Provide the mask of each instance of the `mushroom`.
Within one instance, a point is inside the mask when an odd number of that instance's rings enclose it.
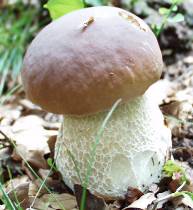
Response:
[[[122,102],[113,113],[107,125],[96,149],[95,161],[93,165],[93,171],[88,186],[91,192],[103,195],[121,197],[126,193],[128,186],[137,188],[143,191],[153,183],[160,180],[162,168],[166,160],[168,151],[171,146],[171,135],[169,130],[164,124],[164,118],[156,102],[151,96],[151,84],[159,80],[163,65],[162,57],[158,43],[152,31],[141,19],[129,12],[119,8],[102,6],[83,9],[68,14],[49,24],[38,34],[29,47],[25,56],[22,72],[23,85],[28,98],[46,110],[55,113],[64,115],[64,119],[57,139],[56,148],[58,155],[56,159],[57,166],[66,184],[72,189],[75,184],[80,182],[76,167],[78,167],[81,178],[85,179],[88,163],[88,159],[96,134],[109,110],[118,99],[122,99]],[[69,150],[75,161],[69,154]]]

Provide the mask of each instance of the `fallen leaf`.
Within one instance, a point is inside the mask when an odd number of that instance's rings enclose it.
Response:
[[[51,178],[49,178],[48,180],[47,178],[46,184],[48,188],[54,192],[58,193],[62,193],[71,192],[71,190],[67,188],[67,186],[63,183],[61,179],[57,180],[55,180]]]
[[[29,191],[29,195],[33,197],[34,195],[35,197],[38,191],[38,197],[40,197],[45,194],[47,193],[47,191],[45,187],[43,186],[42,188],[42,181],[41,181],[38,179],[34,179],[30,184]]]
[[[129,205],[133,203],[134,201],[139,199],[143,194],[140,190],[136,189],[137,188],[128,187],[126,195],[125,194],[126,205]]]
[[[28,159],[26,159],[29,164],[34,168],[41,169],[39,168],[45,169],[49,168],[48,167],[47,163],[44,157],[44,152],[39,150],[35,150],[33,151],[29,151],[27,158]]]
[[[65,210],[71,210],[76,207],[77,207],[77,204],[75,196],[65,193],[61,194],[45,194],[40,198],[42,202],[49,203],[49,206],[53,208],[54,209],[61,209],[61,207],[65,208]]]
[[[21,207],[24,208],[28,207],[25,205],[28,205],[28,198],[29,186],[29,182],[25,182],[27,183],[22,183],[17,186],[13,189],[12,190],[9,194],[8,192],[8,195],[12,201],[19,202]],[[16,199],[17,197],[17,201]]]
[[[157,196],[157,198],[162,198],[168,196],[170,193],[171,195],[171,192],[167,190],[168,191],[161,192],[163,193],[158,193]],[[163,200],[159,202],[157,206],[158,209],[163,207],[163,205],[169,200]]]
[[[53,160],[54,157],[55,151],[55,145],[57,138],[56,134],[55,136],[50,136],[47,142],[51,153],[50,152],[50,156]]]
[[[34,115],[30,115],[28,116],[19,118],[13,125],[12,128],[13,138],[16,142],[16,144],[20,144],[26,146],[27,149],[30,150],[43,150],[45,154],[49,152],[50,152],[48,146],[47,141],[49,137],[49,136],[56,135],[57,135],[58,132],[55,130],[47,130],[43,128],[44,120],[39,117]]]
[[[53,208],[49,207],[49,203],[46,202],[41,200],[40,198],[36,198],[33,206],[32,207],[33,209],[42,210],[46,209],[47,210],[55,210]],[[33,202],[35,197],[31,197],[30,196],[29,201],[31,205],[32,203]],[[27,210],[31,210],[31,208],[27,208],[26,210],[29,209]]]
[[[166,115],[171,115],[181,120],[185,120],[187,119],[190,112],[191,112],[192,108],[191,104],[190,104],[186,101],[172,101],[167,104],[163,104],[161,107],[162,112]]]
[[[8,105],[0,106],[0,120],[1,126],[6,126],[10,125],[18,119],[21,115],[21,111],[22,107],[20,106],[10,105],[10,104]]]
[[[43,169],[47,169],[48,167],[47,163],[44,157],[44,151],[38,150],[28,150],[25,146],[20,144],[21,145],[17,145],[13,152],[12,157],[14,160],[19,161],[23,161],[25,163],[26,160],[30,165],[32,167],[38,169],[42,168]]]
[[[180,180],[174,179],[176,180],[172,180],[169,184],[168,188],[170,188],[168,189],[172,191],[170,192],[176,192],[177,188],[182,184],[180,184]]]
[[[149,205],[156,199],[154,193],[149,193],[142,195],[139,199],[135,201],[130,205],[123,209],[124,210],[136,209],[143,210],[147,209],[148,205]]]
[[[12,191],[14,186],[14,188],[22,184],[28,183],[30,181],[28,177],[29,176],[24,175],[22,176],[18,176],[15,178],[10,180],[4,184],[6,191]]]
[[[108,204],[110,205],[106,206],[105,210],[120,210],[121,209],[121,205],[119,201],[117,200],[112,203],[114,204]]]

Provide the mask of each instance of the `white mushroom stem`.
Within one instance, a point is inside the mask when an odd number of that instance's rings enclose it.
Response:
[[[114,196],[122,196],[126,193],[128,186],[137,188],[143,191],[151,184],[160,180],[161,176],[162,168],[166,160],[168,151],[171,147],[171,135],[170,131],[164,124],[164,118],[156,102],[151,98],[151,94],[147,90],[146,94],[118,107],[112,115],[105,129],[99,144],[97,147],[94,165],[92,173],[88,187],[92,192],[96,192],[103,195]],[[56,146],[56,153],[59,152],[56,161],[57,166],[63,177],[66,184],[73,190],[73,185],[80,182],[74,162],[70,156],[68,150],[73,155],[81,177],[84,181],[87,170],[90,152],[95,140],[96,135],[107,113],[103,112],[91,116],[81,117],[64,116],[64,120],[58,138]]]

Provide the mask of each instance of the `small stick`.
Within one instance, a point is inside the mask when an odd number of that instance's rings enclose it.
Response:
[[[185,186],[186,182],[185,180],[179,188],[177,188],[177,190],[175,192],[168,195],[164,197],[156,199],[154,202],[154,206],[153,206],[152,210],[156,210],[157,208],[158,203],[165,200],[168,200],[175,197],[175,193],[181,191],[184,186]]]

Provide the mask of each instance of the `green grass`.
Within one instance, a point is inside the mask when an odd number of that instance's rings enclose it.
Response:
[[[8,138],[12,145],[16,150],[21,157],[28,168],[33,175],[40,183],[41,184],[39,189],[36,195],[32,204],[34,204],[42,188],[44,188],[47,192],[51,194],[51,198],[52,200],[57,202],[61,210],[66,210],[63,205],[59,201],[47,186],[46,183],[46,181],[49,175],[43,180],[33,169],[27,161],[23,156],[17,149],[17,147],[14,141],[11,139],[7,137],[5,138]],[[0,191],[2,194],[2,196],[0,198],[5,205],[7,210],[22,210],[17,207],[16,209],[14,201],[12,201],[9,197],[8,193],[6,192],[5,191],[3,187],[3,183],[0,182]],[[55,162],[53,161],[52,165],[50,169],[49,174],[50,174],[54,167]],[[59,152],[60,146],[57,152],[58,155]],[[57,155],[56,156],[57,159]],[[18,202],[17,204],[19,204]],[[32,205],[31,206],[32,208]],[[46,206],[45,207],[46,209]]]
[[[23,210],[21,206],[16,193],[14,187],[12,179],[13,179],[11,171],[9,167],[7,165],[7,169],[9,177],[11,184],[12,190],[14,197],[14,201],[12,201],[12,202],[16,208],[18,210]]]
[[[0,98],[0,105],[4,105],[10,98],[14,93],[20,90],[21,90],[22,86],[21,84],[18,84],[14,86],[14,87],[7,91],[7,93]]]
[[[54,160],[51,164],[50,170],[49,171],[47,175],[43,181],[42,182],[39,189],[38,190],[34,198],[34,199],[31,204],[29,208],[31,208],[29,209],[33,208],[34,205],[36,200],[42,189],[43,187],[44,189],[47,180],[51,173],[55,167],[55,162]],[[60,149],[60,146],[57,151],[56,157],[55,160],[57,160]],[[65,210],[65,209],[61,204],[62,209]]]
[[[178,13],[178,7],[182,2],[184,0],[171,0],[169,1],[171,5],[169,8],[167,8],[163,7],[159,8],[159,12],[161,16],[162,14],[162,21],[160,25],[153,25],[151,26],[153,31],[157,37],[159,37],[161,33],[164,29],[168,22],[175,23],[180,22],[184,20],[184,16],[180,13]]]
[[[29,5],[24,5],[21,0],[19,0],[15,3],[0,9],[1,14],[0,17],[0,97],[5,90],[5,86],[9,76],[11,76],[14,84],[21,69],[23,57],[26,49],[27,45],[34,35],[34,33],[38,30],[39,26],[38,17],[39,9],[33,6]]]
[[[17,210],[14,205],[13,203],[6,192],[5,191],[1,182],[0,183],[0,191],[2,194],[1,199],[2,201],[5,205],[8,210]]]

